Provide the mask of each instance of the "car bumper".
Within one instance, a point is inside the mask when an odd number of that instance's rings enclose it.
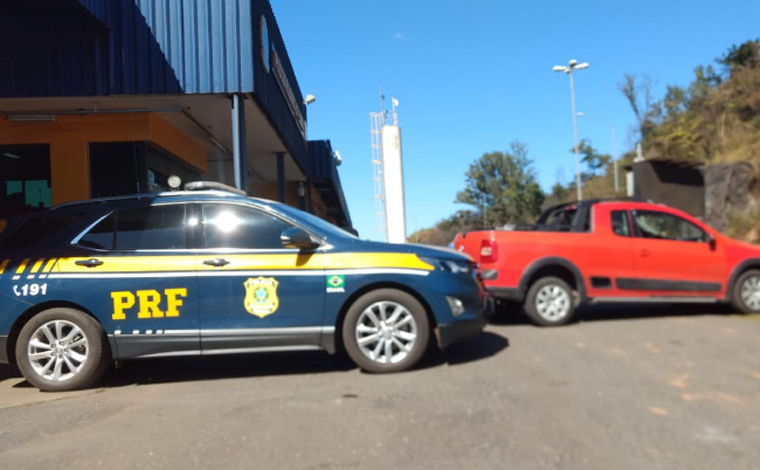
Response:
[[[488,321],[494,314],[494,301],[490,296],[486,296],[483,301],[483,307],[480,315],[475,318],[458,320],[447,324],[440,325],[436,328],[435,333],[438,344],[441,349],[444,349],[453,343],[466,337],[482,332]]]
[[[438,326],[435,332],[439,347],[444,349],[453,343],[466,337],[482,332],[487,322],[486,316],[482,316],[475,319],[458,321],[453,323]]]
[[[8,336],[0,336],[0,364],[7,364],[9,363],[9,359],[7,351],[8,340]]]
[[[519,288],[515,288],[493,287],[486,286],[485,289],[490,296],[497,300],[512,301],[520,303],[524,302],[525,294]]]

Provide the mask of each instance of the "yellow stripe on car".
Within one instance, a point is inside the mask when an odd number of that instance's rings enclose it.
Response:
[[[31,260],[31,259],[26,258],[28,259],[24,259],[17,269],[16,272],[17,276],[18,275],[22,274],[25,270],[28,264]]]
[[[198,271],[231,270],[275,270],[286,269],[291,270],[295,269],[312,270],[324,269],[324,255],[319,253],[307,254],[291,253],[293,254],[211,254],[205,255],[199,254],[196,262]],[[230,262],[223,267],[217,267],[204,264],[204,261],[216,258],[222,258]]]
[[[195,257],[191,255],[184,255],[182,256],[109,256],[95,257],[104,263],[96,268],[76,265],[76,262],[90,259],[93,257],[61,258],[58,261],[58,271],[61,273],[103,273],[126,272],[148,272],[195,271]]]
[[[10,260],[7,259],[1,262],[0,263],[0,275],[2,275],[10,261]]]
[[[45,266],[42,272],[44,273],[48,273],[51,271],[57,260],[57,258],[53,258],[49,260]]]
[[[417,255],[410,253],[335,253],[325,255],[324,269],[331,269],[356,268],[396,268],[413,269],[429,271],[433,271],[435,267],[421,260]]]
[[[108,273],[206,271],[265,270],[304,270],[376,268],[390,268],[432,271],[436,268],[410,253],[368,253],[260,254],[246,254],[208,253],[208,254],[172,256],[109,256],[97,257],[104,263],[96,268],[76,265],[76,261],[83,261],[90,258],[62,258],[58,260],[58,271],[63,274],[68,273]],[[216,258],[222,258],[230,262],[222,268],[204,264],[204,261]]]
[[[38,259],[34,265],[33,266],[31,272],[31,274],[36,274],[41,269],[43,264],[44,264],[45,260],[43,257],[42,259]]]

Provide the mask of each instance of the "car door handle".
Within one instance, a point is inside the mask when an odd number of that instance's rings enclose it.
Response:
[[[204,260],[203,264],[216,267],[222,267],[230,263],[230,262],[225,259],[221,258],[215,258],[217,259]]]
[[[104,262],[97,259],[92,258],[85,260],[81,260],[75,261],[75,264],[79,266],[84,266],[89,268],[93,268],[101,265],[105,263],[102,263]]]
[[[640,251],[640,256],[643,257],[649,257],[650,254],[648,250],[644,249]]]

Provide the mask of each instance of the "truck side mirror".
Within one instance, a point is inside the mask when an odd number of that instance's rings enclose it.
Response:
[[[710,235],[708,235],[708,237],[707,242],[711,250],[715,250],[717,246],[716,238],[714,236]]]

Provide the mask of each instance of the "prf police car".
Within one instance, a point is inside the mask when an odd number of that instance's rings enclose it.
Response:
[[[114,361],[148,357],[320,349],[333,353],[341,347],[361,369],[376,373],[403,371],[418,363],[433,336],[441,348],[484,327],[487,301],[469,258],[454,252],[410,245],[395,245],[364,241],[312,215],[275,202],[246,197],[242,192],[214,183],[189,183],[183,191],[68,203],[37,214],[0,223],[0,363],[16,363],[26,379],[39,389],[57,391],[91,386]]]

